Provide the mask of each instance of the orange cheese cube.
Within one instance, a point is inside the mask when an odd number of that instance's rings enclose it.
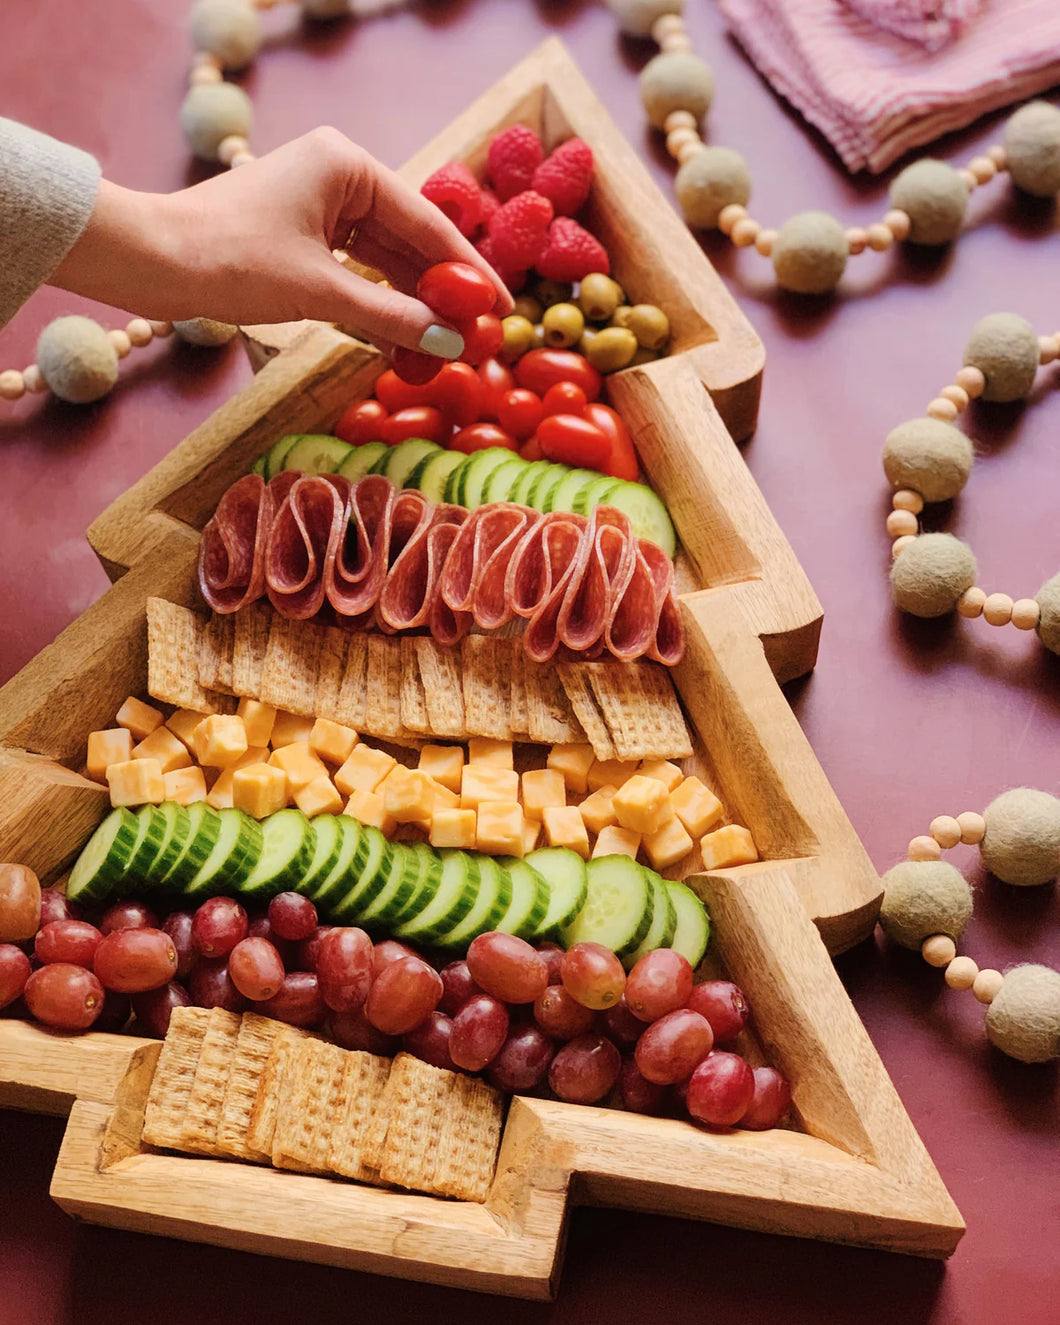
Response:
[[[547,756],[547,767],[560,773],[568,789],[579,794],[584,794],[587,790],[587,776],[590,768],[596,759],[591,744],[579,744],[554,745]]]
[[[304,787],[295,791],[293,798],[296,806],[308,817],[323,814],[335,815],[341,813],[344,807],[343,799],[329,778],[325,776],[312,781]]]
[[[177,736],[189,749],[193,748],[193,734],[198,726],[209,715],[188,709],[177,709],[166,721],[165,726]]]
[[[483,764],[510,770],[514,769],[513,747],[511,741],[473,736],[468,740],[468,763]]]
[[[567,847],[576,852],[585,859],[589,859],[589,842],[585,825],[577,806],[566,806],[562,807],[546,807],[543,812],[544,829],[549,845]]]
[[[245,697],[239,700],[237,715],[243,720],[247,736],[248,744],[256,746],[268,746],[272,738],[277,712],[275,707],[252,698]]]
[[[621,786],[637,772],[637,761],[605,760],[607,761],[596,760],[589,769],[587,777],[587,786],[590,793],[606,785],[613,785],[617,788]]]
[[[657,870],[664,869],[682,859],[691,851],[693,845],[692,840],[679,820],[674,816],[654,833],[643,838],[643,847],[653,867]]]
[[[429,839],[432,846],[439,848],[450,847],[464,849],[474,849],[476,843],[477,823],[476,811],[472,809],[443,809],[436,812],[432,820]]]
[[[193,761],[186,746],[169,730],[165,726],[157,728],[134,748],[132,753],[133,759],[157,759],[161,766],[164,774],[180,769],[190,767]]]
[[[137,806],[147,804],[160,804],[165,798],[165,789],[161,765],[155,759],[136,759],[112,764],[106,769],[106,779],[110,789],[111,806]]]
[[[668,791],[672,792],[684,779],[684,775],[678,765],[670,761],[657,759],[653,760],[646,759],[641,762],[638,771],[641,775],[654,778],[663,782]]]
[[[704,836],[701,842],[703,858],[703,866],[705,870],[726,868],[756,862],[759,858],[758,852],[751,834],[746,828],[736,825],[727,825]]]
[[[248,747],[247,752],[228,768],[220,772],[211,785],[206,798],[208,804],[214,809],[233,808],[233,777],[237,770],[256,764],[267,762],[268,750],[262,747]]]
[[[163,774],[165,799],[186,806],[206,799],[207,789],[203,769],[196,767],[183,767]]]
[[[378,789],[383,796],[387,813],[398,823],[429,823],[434,811],[435,792],[433,779],[420,770],[412,770],[398,763]]]
[[[465,762],[464,752],[461,746],[453,745],[449,746],[429,744],[420,749],[418,768],[450,791],[458,795],[460,790],[461,772]]]
[[[613,801],[618,788],[609,784],[600,788],[585,799],[577,807],[588,831],[599,835],[607,826],[614,825],[617,821]]]
[[[461,807],[467,809],[476,809],[483,801],[518,802],[519,776],[514,770],[504,769],[492,765],[468,764],[462,769],[461,784]]]
[[[561,772],[555,769],[546,768],[529,770],[521,775],[523,811],[528,818],[540,821],[545,806],[566,806],[566,786]]]
[[[163,724],[164,718],[160,710],[131,696],[120,706],[115,719],[116,725],[129,730],[137,741],[141,740]]]
[[[453,809],[460,808],[460,797],[458,793],[454,792],[432,778],[434,797],[434,812],[443,809]]]
[[[657,831],[674,816],[669,793],[662,781],[639,774],[634,774],[614,793],[613,802],[616,819],[620,826],[643,835],[649,835]]]
[[[704,835],[718,823],[723,815],[723,804],[698,777],[687,777],[671,795],[671,802],[675,813],[691,836],[698,837]]]
[[[286,806],[287,800],[287,779],[283,770],[267,763],[256,763],[234,770],[232,776],[232,791],[233,807],[257,819],[262,819]]]
[[[309,737],[309,747],[323,760],[331,764],[342,765],[359,742],[359,735],[351,728],[327,719],[318,718],[314,724]]]
[[[640,848],[642,839],[640,834],[617,825],[608,825],[601,831],[593,848],[592,859],[608,855],[625,855],[635,860]]]
[[[390,755],[380,750],[359,743],[336,773],[334,780],[339,791],[348,796],[356,790],[374,792],[398,762]]]
[[[127,762],[132,759],[133,741],[131,732],[126,728],[119,727],[89,733],[87,745],[87,764],[88,776],[95,781],[102,782],[106,780],[106,770],[109,764]]]
[[[274,750],[296,742],[308,742],[314,723],[314,718],[295,715],[283,710],[276,710],[271,736],[271,744]]]
[[[394,833],[396,825],[393,819],[387,814],[383,797],[374,791],[355,788],[349,796],[344,813],[362,824],[375,827],[389,837]]]
[[[249,746],[243,721],[237,715],[209,715],[196,729],[194,736],[196,754],[200,763],[209,767],[228,768],[245,754]]]
[[[523,839],[523,849],[522,853],[524,856],[536,848],[540,837],[542,826],[541,822],[527,818],[524,815],[522,839]]]
[[[482,802],[478,807],[476,840],[477,850],[492,855],[523,856],[523,845],[522,832],[524,820],[522,807],[516,802]]]
[[[328,770],[321,760],[312,752],[307,742],[295,742],[273,751],[267,762],[272,766],[280,769],[287,775],[289,791],[291,796],[320,777],[328,777]]]

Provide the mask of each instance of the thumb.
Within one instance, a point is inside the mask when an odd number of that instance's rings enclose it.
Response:
[[[326,308],[312,315],[359,328],[371,341],[390,346],[399,345],[412,350],[419,350],[444,359],[456,359],[463,352],[464,344],[461,334],[444,322],[424,303],[391,287],[376,284],[352,272],[329,256],[328,280],[321,296]]]

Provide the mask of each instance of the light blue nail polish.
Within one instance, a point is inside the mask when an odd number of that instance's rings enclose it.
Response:
[[[464,341],[461,335],[456,331],[438,324],[431,324],[424,333],[419,343],[421,349],[426,353],[449,360],[456,360],[464,351]]]

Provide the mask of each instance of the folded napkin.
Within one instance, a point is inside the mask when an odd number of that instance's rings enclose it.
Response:
[[[932,51],[939,49],[957,36],[981,11],[984,0],[844,0],[846,6],[875,26],[922,45]]]

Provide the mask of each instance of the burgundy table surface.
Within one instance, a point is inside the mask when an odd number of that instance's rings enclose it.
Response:
[[[1060,1164],[1057,1068],[1012,1064],[985,1044],[980,1007],[911,955],[869,942],[838,962],[845,983],[969,1228],[948,1265],[631,1214],[577,1211],[557,1304],[498,1303],[485,1297],[73,1224],[46,1196],[63,1123],[5,1112],[0,1123],[0,1324],[343,1321],[369,1298],[373,1316],[546,1320],[934,1321],[951,1325],[1044,1325],[1060,1318]],[[1060,762],[1060,663],[1026,635],[973,622],[918,623],[898,618],[887,597],[886,497],[878,455],[886,430],[922,409],[957,369],[971,324],[987,311],[1018,310],[1044,332],[1057,328],[1057,223],[1052,205],[1020,202],[1000,183],[972,199],[966,234],[954,249],[856,258],[837,299],[807,302],[777,294],[766,261],[711,239],[706,246],[765,341],[768,354],[760,427],[745,457],[823,601],[826,620],[818,669],[790,697],[823,765],[878,868],[887,868],[935,814],[983,807],[1000,789],[1024,783],[1056,791]],[[329,121],[396,166],[548,33],[560,33],[616,119],[669,192],[670,166],[644,126],[634,76],[651,47],[619,39],[612,16],[594,4],[470,0],[303,32],[290,5],[265,16],[270,38],[245,82],[255,107],[258,152]],[[203,351],[161,343],[127,361],[112,398],[88,409],[32,398],[2,408],[3,495],[0,499],[0,680],[10,676],[104,590],[107,582],[82,534],[89,521],[251,376],[241,350]],[[195,180],[176,121],[188,60],[185,3],[132,0],[106,8],[63,0],[5,0],[0,110],[93,150],[115,181],[162,192]],[[976,548],[984,587],[1031,595],[1058,567],[1056,491],[1060,413],[1046,382],[1033,407],[976,407],[968,419],[982,458],[950,524]],[[885,210],[883,181],[849,181],[825,146],[774,97],[727,38],[712,6],[693,0],[687,25],[718,76],[708,138],[744,151],[755,175],[755,215],[771,225],[810,206],[834,210],[847,224],[866,223]],[[978,874],[977,910],[963,948],[984,966],[1034,960],[1060,965],[1060,910],[1053,886],[1016,891]],[[84,301],[44,290],[0,336],[0,367],[29,364],[40,328]],[[997,137],[998,119],[939,148],[960,162]],[[111,327],[122,323],[112,310],[87,308]]]

